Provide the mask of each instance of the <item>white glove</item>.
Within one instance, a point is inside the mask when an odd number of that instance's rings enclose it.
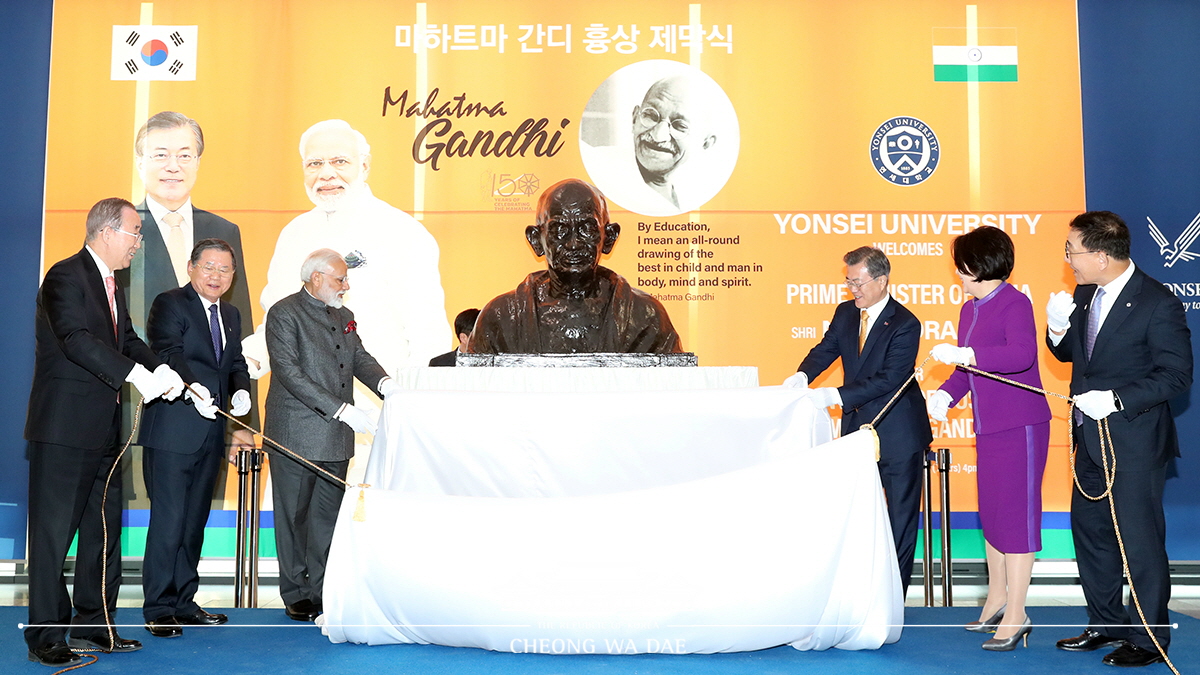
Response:
[[[1114,396],[1112,390],[1093,390],[1074,396],[1074,402],[1077,408],[1089,417],[1095,420],[1100,420],[1117,411]]]
[[[166,364],[162,364],[154,371],[154,375],[158,377],[164,389],[162,396],[165,400],[175,400],[182,394],[185,389],[185,384],[180,376]]]
[[[157,374],[150,371],[140,364],[136,364],[127,376],[125,381],[134,385],[138,392],[147,403],[159,397],[167,391],[168,387]]]
[[[784,380],[781,386],[789,388],[795,388],[800,389],[807,388],[808,384],[808,377],[804,372],[799,371]]]
[[[378,384],[378,389],[385,399],[394,394],[398,393],[402,390],[398,383],[390,377],[386,377]]]
[[[243,339],[242,344],[243,356],[247,364],[248,373],[251,378],[256,380],[260,379],[271,370],[265,339],[265,329],[261,324],[257,331]]]
[[[375,433],[377,426],[368,413],[362,409],[346,403],[342,408],[334,417],[351,427],[357,433]]]
[[[818,408],[825,408],[833,406],[842,406],[840,394],[836,387],[824,387],[822,388],[810,389],[812,401]]]
[[[929,416],[936,421],[946,422],[949,408],[952,401],[951,395],[943,390],[939,389],[928,394],[927,403],[927,411]]]
[[[945,364],[958,365],[970,365],[975,356],[973,349],[969,347],[960,347],[947,343],[943,343],[934,346],[931,351],[931,354],[934,359]]]
[[[1076,308],[1072,295],[1063,290],[1051,295],[1046,307],[1047,325],[1050,330],[1055,333],[1062,333],[1070,327],[1070,317]]]
[[[185,393],[185,399],[192,401],[196,410],[201,416],[211,420],[216,418],[217,408],[213,403],[213,399],[210,392],[205,386],[198,382],[193,382]]]
[[[245,390],[239,390],[231,396],[231,414],[236,417],[245,415],[250,411],[251,403],[249,392]]]

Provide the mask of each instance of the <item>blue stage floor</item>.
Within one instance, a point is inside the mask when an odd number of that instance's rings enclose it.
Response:
[[[330,643],[315,625],[290,621],[279,609],[227,610],[231,624],[210,628],[186,628],[182,638],[154,639],[142,629],[140,609],[122,608],[116,617],[124,637],[140,639],[146,647],[137,653],[100,656],[97,664],[73,672],[84,675],[107,673],[166,673],[224,675],[263,673],[377,674],[381,673],[549,675],[563,673],[760,675],[806,673],[824,675],[901,674],[922,675],[944,673],[971,675],[1063,675],[1067,673],[1113,673],[1100,662],[1106,651],[1080,654],[1055,650],[1054,641],[1079,634],[1087,618],[1080,607],[1034,607],[1029,610],[1035,625],[1028,647],[1005,653],[986,653],[978,647],[986,637],[966,632],[960,625],[977,618],[978,607],[906,609],[906,629],[900,641],[875,651],[843,651],[803,652],[787,647],[744,653],[708,655],[574,655],[564,656],[498,653],[481,650],[423,645],[368,646]],[[18,624],[27,619],[26,607],[0,607],[0,621],[10,629],[0,633],[0,672],[52,673],[45,667],[29,661]],[[1195,673],[1200,663],[1200,620],[1172,612],[1178,627],[1174,632],[1170,656],[1182,673]],[[1148,674],[1170,672],[1165,665],[1158,664],[1139,671]]]

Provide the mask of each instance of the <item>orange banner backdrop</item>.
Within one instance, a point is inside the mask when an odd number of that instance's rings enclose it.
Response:
[[[1084,208],[1082,138],[1075,3],[1071,0],[873,2],[775,1],[528,3],[354,1],[331,6],[314,0],[167,0],[156,2],[62,0],[55,3],[48,146],[44,266],[79,250],[84,213],[99,199],[113,195],[143,200],[134,165],[133,136],[148,114],[174,109],[200,121],[207,142],[192,201],[240,225],[256,325],[263,317],[257,304],[279,233],[293,218],[313,208],[304,190],[298,143],[301,132],[322,119],[343,118],[372,145],[369,184],[377,197],[417,217],[438,242],[447,322],[461,309],[480,306],[541,266],[522,236],[542,189],[568,176],[593,180],[606,192],[623,234],[605,265],[661,298],[700,365],[757,365],[762,384],[779,384],[820,338],[836,304],[847,299],[841,256],[859,245],[878,245],[892,258],[892,294],[925,322],[922,353],[940,342],[953,342],[962,293],[949,254],[952,237],[980,226],[1003,227],[1018,250],[1013,283],[1031,297],[1042,329],[1047,296],[1073,286],[1061,254],[1068,220]],[[714,137],[703,173],[714,188],[671,215],[653,215],[619,184],[602,178],[585,154],[627,145],[631,112],[650,78],[676,68],[704,73],[724,93],[706,99]],[[195,26],[194,81],[112,79],[122,64],[114,26]],[[975,510],[970,410],[963,406],[935,428],[935,446],[954,449],[954,511]],[[1056,419],[1045,487],[1045,510],[1067,511],[1070,485],[1065,448],[1065,403],[1051,400]],[[935,72],[936,47],[962,47],[967,82]],[[1042,374],[1047,388],[1066,393],[1069,370],[1043,351]],[[929,389],[949,377],[948,366],[927,366],[921,387]],[[916,144],[915,155],[889,154],[892,142]],[[840,385],[841,372],[829,372],[817,384]],[[1011,71],[983,67],[1012,57]]]

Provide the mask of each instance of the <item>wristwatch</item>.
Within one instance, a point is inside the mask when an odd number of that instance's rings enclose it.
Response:
[[[1115,391],[1113,391],[1113,397],[1114,401],[1115,409],[1119,412],[1123,410],[1123,405],[1119,397]]]

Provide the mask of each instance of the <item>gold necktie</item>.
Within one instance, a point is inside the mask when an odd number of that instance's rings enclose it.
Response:
[[[183,218],[179,213],[172,211],[164,215],[163,220],[169,227],[166,244],[173,270],[180,286],[188,283],[189,279],[186,269],[188,260],[190,256],[190,251],[182,230]]]
[[[860,327],[858,347],[859,355],[861,353],[866,340],[868,328],[868,313],[866,309],[862,309],[860,312]]]

